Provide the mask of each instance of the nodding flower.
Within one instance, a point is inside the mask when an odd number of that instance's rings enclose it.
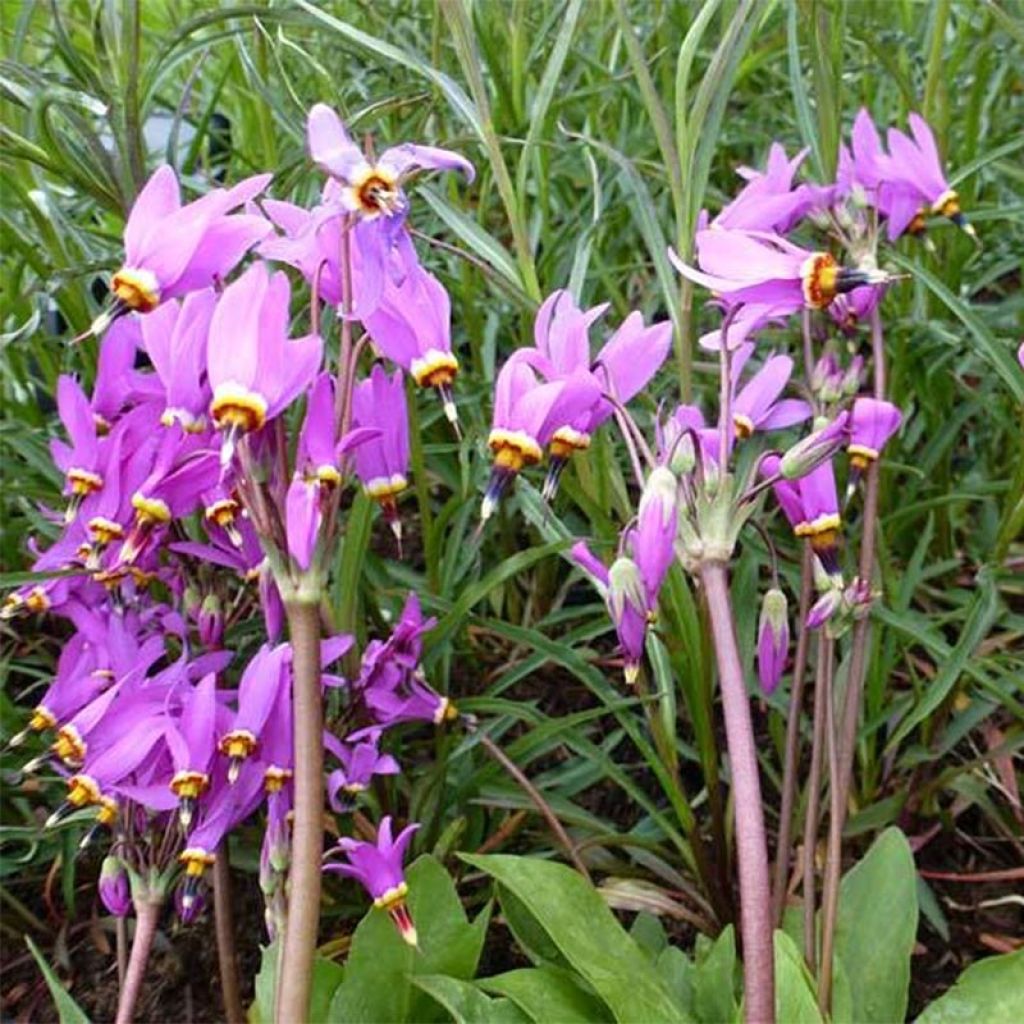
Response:
[[[237,437],[258,430],[282,411],[312,383],[321,363],[323,341],[316,333],[296,339],[289,339],[291,287],[284,272],[269,274],[264,264],[256,263],[224,290],[218,301],[210,326],[207,356],[207,368],[213,396],[209,411],[214,424],[222,433],[221,465],[225,467],[231,463]]]
[[[231,272],[251,246],[272,231],[272,225],[260,215],[231,213],[266,189],[272,175],[251,176],[230,189],[216,189],[190,203],[182,205],[178,181],[173,168],[164,164],[151,176],[134,203],[125,226],[125,263],[111,278],[112,305],[93,322],[89,333],[101,334],[113,320],[129,312],[149,313],[168,299],[212,286]]]
[[[585,542],[577,542],[570,551],[570,557],[594,579],[603,591],[625,660],[624,674],[628,685],[633,685],[638,677],[644,651],[646,631],[657,619],[658,594],[675,555],[674,549],[678,526],[678,483],[673,473],[664,466],[652,471],[640,500],[636,524],[624,534],[624,553],[608,568],[592,554]]]
[[[783,479],[773,482],[773,491],[793,529],[795,536],[806,538],[828,573],[833,576],[839,576],[838,541],[842,523],[832,461],[828,460],[821,462],[797,480]],[[782,472],[782,461],[777,455],[769,455],[760,462],[760,472],[766,479],[777,476]]]
[[[895,128],[889,128],[887,135],[889,157],[883,162],[885,183],[891,187],[892,193],[887,213],[891,238],[902,233],[902,229],[927,213],[947,217],[972,238],[976,237],[975,229],[965,219],[961,210],[958,193],[950,186],[942,167],[942,163],[931,129],[920,115],[912,112],[908,117],[912,138]]]
[[[574,419],[557,425],[548,444],[549,467],[543,490],[544,500],[551,500],[557,491],[560,476],[573,453],[588,448],[594,431],[615,413],[615,403],[626,404],[643,389],[664,362],[671,342],[671,325],[667,321],[646,326],[640,313],[632,312],[591,360],[588,330],[607,308],[607,303],[585,311],[578,307],[570,292],[560,289],[548,297],[537,312],[534,328],[536,351],[528,360],[548,381],[563,380],[590,372],[602,389],[602,397]]]
[[[715,228],[772,231],[785,234],[797,223],[813,204],[812,194],[806,185],[793,188],[794,175],[810,151],[804,148],[792,160],[787,157],[784,147],[779,142],[773,142],[770,148],[765,171],[742,168],[738,172],[748,182],[728,205],[710,222]]]
[[[404,384],[401,370],[390,376],[379,362],[373,368],[369,378],[359,382],[352,391],[353,423],[359,428],[376,431],[376,435],[354,449],[355,468],[366,493],[378,503],[400,547],[402,534],[396,499],[408,486],[409,458],[409,427]]]
[[[796,399],[779,399],[792,374],[793,362],[789,356],[775,355],[768,358],[763,365],[735,395],[731,408],[736,437],[742,439],[750,437],[754,432],[786,428],[808,419],[812,411],[808,402]],[[734,353],[732,368],[734,381],[738,380],[753,350],[753,345],[744,345]]]
[[[519,350],[508,359],[500,371],[496,382],[492,426],[487,442],[493,454],[493,466],[481,509],[481,520],[488,520],[511,483],[522,469],[540,462],[546,445],[550,442],[559,427],[572,422],[596,406],[601,397],[601,386],[590,372],[575,373],[558,380],[541,383],[531,365],[535,356],[528,350]]]
[[[417,932],[406,904],[409,888],[404,876],[403,864],[405,852],[414,834],[420,826],[415,823],[408,825],[396,838],[392,839],[392,817],[384,816],[379,825],[376,841],[371,843],[344,837],[339,840],[337,846],[328,852],[327,857],[344,857],[348,861],[340,863],[328,859],[323,869],[359,880],[372,899],[375,908],[385,910],[390,916],[403,940],[414,948],[418,946]]]
[[[670,249],[668,255],[678,271],[686,278],[709,289],[728,303],[755,303],[773,307],[774,316],[783,316],[803,308],[824,309],[839,295],[863,285],[887,283],[891,277],[877,268],[858,269],[842,267],[830,253],[806,250],[776,235],[736,230],[708,229],[696,233],[696,247],[700,270],[689,267]]]
[[[159,421],[166,427],[178,423],[188,432],[197,433],[204,429],[211,394],[206,380],[207,344],[210,325],[217,302],[217,295],[211,288],[188,295],[182,302],[169,301],[142,320],[141,327],[143,346],[164,389],[164,407]]]
[[[368,788],[375,775],[394,775],[400,772],[399,764],[390,754],[382,754],[379,749],[379,740],[384,727],[373,726],[353,733],[342,740],[329,733],[325,733],[324,740],[327,749],[337,760],[340,767],[331,771],[327,778],[327,793],[331,807],[339,813],[349,808],[338,798],[341,791],[352,798]]]
[[[101,446],[97,434],[97,425],[90,404],[76,378],[62,374],[57,381],[57,406],[60,418],[69,436],[71,444],[55,439],[50,442],[50,451],[55,463],[65,474],[64,493],[70,497],[65,513],[65,525],[74,521],[83,499],[101,490],[104,485],[104,477],[101,471]]]
[[[216,749],[216,721],[218,709],[214,673],[209,673],[197,685],[186,690],[180,715],[175,723],[169,724],[166,736],[167,745],[170,750],[174,771],[168,787],[178,800],[179,821],[186,832],[191,826],[198,801],[210,788],[212,763]]]
[[[899,428],[902,421],[901,411],[894,405],[886,401],[863,397],[855,400],[850,416],[850,433],[847,448],[850,461],[850,476],[847,488],[847,499],[852,495],[861,474],[869,464],[877,460],[886,444]]]
[[[386,280],[378,306],[364,320],[366,328],[375,345],[382,353],[409,373],[419,387],[433,388],[441,399],[446,417],[454,428],[458,430],[458,416],[453,394],[453,384],[459,370],[459,363],[452,351],[451,336],[451,305],[447,291],[436,277],[418,265],[411,268],[400,283]]]

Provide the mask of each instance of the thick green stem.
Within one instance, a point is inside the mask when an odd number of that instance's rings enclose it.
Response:
[[[320,655],[320,630],[318,602],[298,599],[285,602],[293,655],[294,778],[294,816],[290,863],[288,911],[276,1009],[276,1024],[292,1024],[309,1020],[309,1005],[319,922],[323,841],[323,780],[322,707]]]
[[[771,893],[763,809],[755,742],[748,696],[737,644],[726,567],[723,562],[709,561],[701,565],[701,575],[707,598],[719,674],[734,799],[734,816],[740,895],[740,918],[743,947],[745,1021],[749,1024],[771,1024],[774,1020],[774,968]]]

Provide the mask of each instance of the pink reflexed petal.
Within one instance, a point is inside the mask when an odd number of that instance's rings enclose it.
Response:
[[[666,321],[644,328],[642,314],[633,311],[598,354],[597,361],[609,375],[613,393],[621,403],[628,402],[644,388],[664,362],[670,348],[672,335],[672,324]]]
[[[345,182],[349,182],[357,171],[367,166],[367,162],[357,146],[350,139],[342,122],[333,109],[322,103],[317,103],[310,109],[307,125],[307,135],[310,157],[321,169]]]
[[[269,283],[267,271],[263,263],[256,263],[240,277],[225,289],[219,299],[211,321],[207,355],[207,368],[211,386],[215,390],[217,385],[231,381],[250,388],[255,384],[259,364],[261,331],[261,314]]]
[[[251,247],[272,233],[274,227],[264,217],[245,214],[218,217],[208,224],[197,247],[174,283],[164,290],[163,297],[168,298],[211,286],[218,279],[222,280],[228,276]]]
[[[401,177],[419,169],[436,170],[453,170],[463,174],[469,184],[475,179],[475,170],[473,164],[458,153],[442,148],[405,143],[388,149],[382,154],[378,165]]]
[[[181,206],[179,184],[173,168],[166,164],[158,168],[149,179],[136,199],[125,226],[126,265],[135,265],[141,244],[154,225],[176,212]]]

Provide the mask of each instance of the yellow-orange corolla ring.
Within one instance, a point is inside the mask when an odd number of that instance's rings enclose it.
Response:
[[[398,199],[398,187],[397,177],[387,169],[368,165],[354,177],[349,190],[353,206],[369,219],[377,216],[382,213],[391,213],[397,209]]]
[[[755,424],[749,417],[741,413],[734,413],[733,418],[736,434],[739,439],[745,439],[750,437],[755,431]]]
[[[219,429],[233,427],[243,432],[249,432],[259,429],[265,423],[268,405],[265,397],[235,382],[225,382],[216,387],[210,409],[211,416]]]
[[[202,875],[206,867],[213,864],[216,858],[214,854],[202,848],[196,847],[185,848],[179,855],[177,860],[185,866],[186,875],[192,877],[198,877]]]
[[[184,770],[175,773],[169,785],[172,792],[180,799],[196,799],[204,793],[209,786],[210,782],[209,776],[203,772]]]
[[[488,445],[494,454],[495,465],[517,473],[525,466],[537,464],[541,461],[543,453],[536,440],[523,431],[515,431],[502,428],[494,428],[489,434]]]
[[[104,482],[102,476],[94,472],[78,467],[71,467],[66,474],[66,480],[73,494],[85,496],[100,490]]]
[[[401,474],[394,474],[389,477],[376,477],[371,479],[364,485],[364,489],[367,494],[376,500],[383,503],[390,501],[405,490],[408,486],[407,478]]]
[[[436,349],[429,349],[426,353],[411,362],[410,371],[416,384],[422,387],[442,387],[446,385],[450,385],[457,375],[459,370],[459,362],[451,352],[446,352]]]
[[[132,504],[136,511],[136,519],[141,524],[151,525],[167,523],[172,518],[169,506],[161,499],[147,497],[140,492],[136,492],[131,499]]]
[[[851,465],[859,469],[864,469],[869,463],[877,460],[879,456],[879,452],[869,446],[856,444],[850,444],[847,449],[850,457]]]
[[[813,309],[822,309],[828,306],[838,293],[839,265],[830,253],[815,253],[806,259],[801,267],[801,279],[803,295],[806,305]]]
[[[952,189],[947,189],[933,203],[931,209],[933,213],[948,217],[952,217],[961,212],[958,193]]]
[[[144,269],[124,267],[114,274],[111,283],[111,290],[121,302],[133,310],[144,313],[153,310],[160,302],[160,293],[159,282],[152,272]]]
[[[549,443],[549,452],[552,457],[558,459],[568,459],[574,452],[589,449],[591,442],[591,435],[584,431],[580,431],[568,426],[563,426],[554,432]]]

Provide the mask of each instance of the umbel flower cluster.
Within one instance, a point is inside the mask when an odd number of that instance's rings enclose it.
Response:
[[[343,526],[342,491],[356,477],[401,540],[398,501],[411,476],[406,378],[437,395],[453,432],[459,430],[450,297],[413,248],[406,183],[422,172],[455,171],[472,183],[472,164],[447,149],[403,143],[376,156],[357,147],[332,109],[318,103],[308,115],[309,154],[327,177],[319,203],[310,209],[270,198],[267,174],[183,203],[174,169],[161,166],[142,189],[124,228],[124,263],[110,279],[110,304],[87,332],[99,338],[97,371],[90,390],[69,375],[58,382],[58,408],[66,437],[50,447],[65,480],[63,509],[49,511],[60,536],[33,560],[39,579],[8,596],[3,616],[59,615],[73,631],[27,729],[49,745],[28,767],[50,766],[67,778],[67,797],[48,824],[76,814],[110,839],[100,892],[114,914],[174,894],[186,919],[203,903],[202,877],[233,829],[259,815],[265,826],[260,876],[271,936],[285,927],[295,769],[296,637],[282,643],[283,621],[299,606],[318,608],[329,559]],[[653,439],[647,439],[626,406],[651,383],[671,347],[671,326],[631,312],[594,353],[590,340],[608,306],[583,309],[565,289],[552,292],[536,313],[534,345],[514,351],[497,374],[488,447],[494,460],[479,514],[485,523],[522,472],[548,459],[543,496],[553,501],[563,469],[605,423],[614,419],[629,449],[640,500],[609,567],[581,540],[572,556],[605,595],[630,684],[638,679],[665,576],[675,561],[698,579],[730,560],[740,532],[772,490],[793,533],[813,551],[817,597],[804,626],[840,632],[864,613],[872,598],[869,579],[845,574],[841,542],[844,508],[902,420],[880,392],[862,396],[862,359],[831,341],[813,357],[812,314],[849,336],[873,316],[893,278],[880,266],[879,245],[905,234],[924,235],[930,217],[946,217],[969,232],[924,121],[912,114],[909,135],[891,128],[885,144],[863,110],[832,183],[795,182],[801,161],[774,144],[764,171],[743,169],[744,187],[714,219],[703,214],[694,242],[695,266],[671,253],[680,275],[711,291],[721,324],[699,341],[722,365],[717,420],[692,404],[660,410]],[[396,723],[454,721],[459,713],[425,680],[419,660],[426,621],[413,593],[388,638],[370,642],[350,680],[334,669],[354,641],[344,634],[318,638],[319,689],[339,692],[340,724],[323,732],[327,800],[343,814],[379,776],[399,773],[400,763],[381,747]],[[326,858],[326,869],[358,879],[412,945],[417,941],[401,865],[416,824],[395,835],[386,817],[372,839],[343,838]],[[788,602],[775,579],[765,598],[757,641],[761,684],[771,693],[789,662]],[[790,356],[757,350],[759,336],[789,324],[803,316],[806,371],[797,385]],[[266,640],[244,666],[223,646],[225,631],[259,609]],[[311,291],[310,333],[293,335],[293,285],[298,274]],[[336,310],[337,354],[328,355],[320,327],[323,306]],[[835,467],[846,452],[846,493],[841,501]],[[378,360],[359,378],[368,345]],[[759,948],[744,926],[748,960]],[[755,445],[756,457],[737,460],[740,447]]]

